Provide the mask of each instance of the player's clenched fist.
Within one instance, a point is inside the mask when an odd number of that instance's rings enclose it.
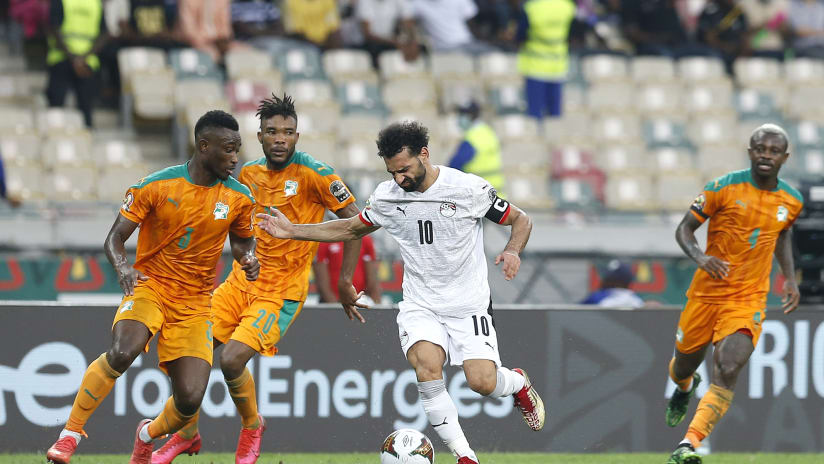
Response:
[[[284,214],[277,210],[273,210],[273,215],[261,213],[257,214],[256,216],[259,220],[257,224],[260,228],[276,238],[287,239],[291,238],[291,234],[289,232],[293,224],[289,220]]]
[[[116,267],[118,277],[118,281],[121,288],[126,296],[132,296],[134,293],[134,288],[138,281],[146,281],[150,279],[140,271],[136,269],[127,263],[122,263]]]
[[[260,269],[260,265],[258,260],[256,256],[252,254],[246,254],[238,261],[241,265],[241,269],[245,272],[247,281],[255,281],[258,277]]]

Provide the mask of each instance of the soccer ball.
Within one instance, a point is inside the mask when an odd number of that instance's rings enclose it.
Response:
[[[381,449],[380,456],[380,460],[381,464],[430,464],[434,463],[434,451],[431,441],[423,434],[417,430],[409,429],[401,429],[393,432],[386,438]]]

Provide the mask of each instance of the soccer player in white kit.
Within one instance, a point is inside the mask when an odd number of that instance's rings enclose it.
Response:
[[[483,242],[482,218],[511,227],[510,240],[494,261],[502,264],[506,280],[514,278],[520,267],[520,255],[531,233],[531,219],[521,210],[498,196],[489,183],[477,176],[446,167],[431,165],[428,149],[428,130],[414,121],[391,124],[381,131],[377,140],[378,150],[394,180],[379,184],[360,216],[316,224],[293,224],[279,211],[273,211],[274,215],[258,214],[260,228],[278,238],[332,242],[357,239],[382,227],[398,242],[404,263],[403,295],[397,320],[401,347],[416,373],[421,401],[430,423],[446,445],[458,458],[457,464],[475,464],[479,462],[459,424],[457,410],[446,389],[442,373],[447,354],[452,365],[462,365],[469,387],[481,395],[492,397],[512,396],[530,428],[538,432],[544,425],[545,412],[543,403],[523,369],[506,369],[501,364],[494,324]],[[348,317],[365,321],[355,309]],[[350,302],[358,299],[353,286]]]

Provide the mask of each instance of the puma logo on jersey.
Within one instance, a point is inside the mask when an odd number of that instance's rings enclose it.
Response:
[[[739,199],[739,200],[734,201],[737,202],[735,203],[745,208],[747,207],[747,203]]]
[[[404,216],[406,216],[405,209],[407,208],[402,209],[398,206],[396,206],[396,209],[402,213],[403,213]],[[408,209],[408,206],[407,207]]]

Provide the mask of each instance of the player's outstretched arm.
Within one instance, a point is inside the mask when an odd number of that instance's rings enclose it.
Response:
[[[128,219],[119,213],[104,243],[104,251],[107,257],[117,274],[119,284],[125,295],[129,296],[133,295],[134,288],[138,280],[143,281],[148,280],[148,277],[138,270],[134,269],[128,262],[127,254],[125,248],[125,243],[137,228],[139,224]]]
[[[695,237],[695,232],[702,224],[689,210],[677,227],[675,237],[677,242],[686,255],[695,261],[699,267],[708,273],[713,279],[723,279],[727,277],[729,270],[729,263],[722,260],[716,257],[707,255],[701,249]]]
[[[521,261],[519,256],[525,247],[531,233],[532,227],[532,220],[524,211],[514,205],[510,204],[510,210],[506,218],[499,224],[511,226],[510,238],[502,253],[497,256],[495,260],[496,265],[503,262],[503,271],[506,280],[512,280],[518,273]]]
[[[792,234],[790,228],[780,233],[776,243],[775,254],[785,278],[785,282],[783,288],[782,306],[785,314],[792,312],[798,307],[800,299],[800,293],[798,285],[796,281],[793,255],[792,248]]]
[[[241,269],[245,272],[247,281],[252,281],[256,280],[259,274],[260,266],[259,262],[255,254],[256,242],[254,236],[246,237],[241,237],[231,232],[229,234],[230,246],[234,259],[241,265]]]
[[[274,210],[272,215],[257,213],[258,220],[257,225],[271,235],[277,238],[324,242],[333,242],[353,240],[358,239],[378,229],[379,227],[366,225],[356,216],[346,219],[339,219],[316,224],[294,224],[278,210]]]

